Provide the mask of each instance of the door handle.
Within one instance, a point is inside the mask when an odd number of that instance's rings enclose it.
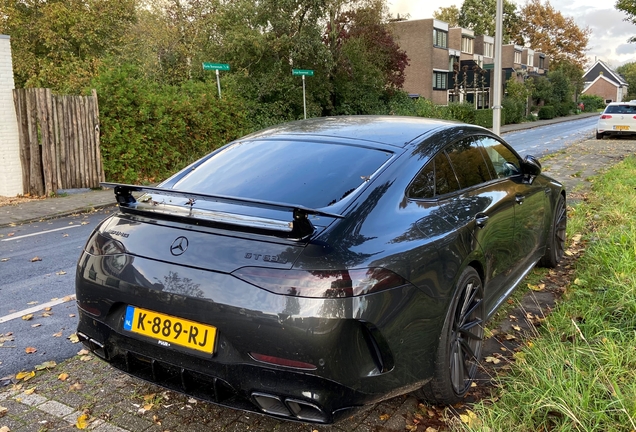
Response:
[[[521,195],[516,195],[515,200],[517,203],[521,205],[524,201],[525,200],[525,196]]]
[[[480,213],[475,216],[475,220],[476,224],[479,228],[483,228],[489,218],[486,214]]]

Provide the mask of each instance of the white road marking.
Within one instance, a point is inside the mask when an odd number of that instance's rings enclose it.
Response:
[[[15,236],[0,240],[1,242],[15,240],[24,238],[38,235],[45,234],[57,231],[65,230],[67,229],[80,227],[80,225],[68,225],[70,226],[60,228],[43,231],[24,235],[15,237]]]
[[[74,300],[76,296],[73,294],[60,299],[55,300],[35,306],[31,308],[20,311],[1,317],[0,318],[0,324],[4,323],[23,316],[37,312],[46,308],[51,307]]]

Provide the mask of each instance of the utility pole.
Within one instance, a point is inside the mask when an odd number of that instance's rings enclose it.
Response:
[[[497,0],[496,11],[495,45],[494,50],[494,69],[493,110],[493,132],[498,135],[500,135],[501,124],[502,78],[502,45],[503,31],[502,27],[503,17],[503,0]]]

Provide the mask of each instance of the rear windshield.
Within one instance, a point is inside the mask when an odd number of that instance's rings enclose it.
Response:
[[[301,205],[313,208],[320,208],[332,205],[344,198],[363,183],[391,157],[392,153],[380,150],[341,144],[289,141],[268,141],[237,143],[227,147],[202,164],[175,184],[175,189],[207,194],[233,196]]]
[[[630,105],[624,104],[626,105],[610,105],[606,107],[605,113],[614,114],[636,114],[636,105]]]

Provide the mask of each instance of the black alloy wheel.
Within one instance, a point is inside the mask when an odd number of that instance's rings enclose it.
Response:
[[[458,402],[469,390],[476,375],[483,343],[485,309],[483,299],[483,286],[479,275],[473,267],[467,267],[458,279],[456,295],[452,303],[440,340],[437,357],[435,374],[432,380],[419,391],[417,395],[435,403],[444,404],[452,404]]]
[[[564,196],[560,195],[555,207],[553,221],[547,242],[545,253],[540,262],[540,266],[552,268],[556,267],[564,255],[565,251],[567,220],[567,210]]]

